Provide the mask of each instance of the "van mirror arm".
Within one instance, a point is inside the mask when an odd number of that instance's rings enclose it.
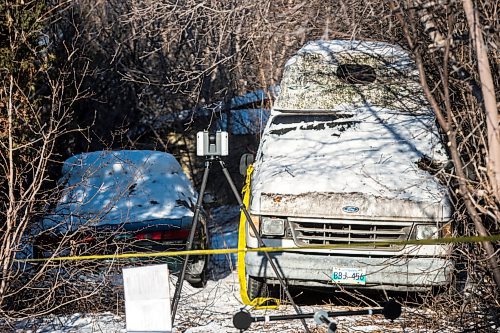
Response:
[[[242,176],[246,176],[247,170],[248,167],[253,163],[255,159],[254,155],[250,153],[246,153],[241,156],[240,161],[239,167],[239,171]]]

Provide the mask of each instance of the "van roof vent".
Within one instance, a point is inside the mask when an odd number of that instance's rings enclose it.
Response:
[[[349,84],[366,84],[373,83],[376,79],[376,74],[374,68],[368,65],[360,64],[342,64],[337,67],[336,74],[340,80]]]

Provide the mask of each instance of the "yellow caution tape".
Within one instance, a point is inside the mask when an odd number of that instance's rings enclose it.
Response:
[[[35,262],[58,261],[94,260],[105,260],[110,259],[114,260],[119,259],[150,258],[155,257],[164,257],[183,256],[208,255],[238,253],[239,249],[211,249],[207,250],[185,250],[161,252],[151,252],[129,253],[102,255],[90,255],[68,256],[54,257],[35,259],[16,259],[17,262]]]
[[[243,303],[256,309],[276,309],[280,304],[280,300],[275,298],[267,298],[261,297],[251,300],[248,296],[245,266],[245,254],[248,252],[298,252],[306,250],[325,250],[330,249],[364,247],[372,244],[345,244],[302,246],[300,248],[294,247],[273,247],[251,248],[246,247],[246,217],[241,213],[240,218],[238,242],[238,248],[226,249],[220,249],[188,250],[146,253],[134,253],[103,255],[88,255],[74,256],[56,257],[36,259],[17,259],[16,262],[41,262],[56,261],[54,262],[68,261],[118,259],[148,258],[157,257],[166,257],[192,255],[206,255],[238,253],[238,262],[237,267],[240,286],[240,295]],[[486,241],[491,242],[500,241],[500,234],[488,236],[468,236],[452,238],[444,238],[417,240],[377,242],[376,246],[405,245],[429,245],[463,243],[474,243]],[[243,202],[248,208],[249,198],[249,193],[247,185],[245,185]]]
[[[238,239],[238,246],[237,267],[240,286],[240,294],[242,301],[245,305],[251,306],[257,309],[269,308],[273,309],[278,307],[280,303],[280,299],[270,298],[265,298],[261,297],[250,300],[248,295],[245,264],[245,254],[247,249],[246,244],[246,215],[241,211],[240,217]],[[245,184],[242,190],[243,196],[243,203],[247,209],[249,207],[250,193],[250,181],[253,170],[253,165],[249,165],[247,172]],[[274,305],[269,305],[270,302]]]
[[[371,245],[381,246],[379,247],[394,245],[439,245],[463,243],[477,243],[485,241],[490,242],[500,241],[500,234],[488,236],[467,236],[451,238],[443,238],[416,240],[379,242],[374,243],[352,244],[315,245],[296,247],[271,247],[249,248],[243,247],[222,249],[186,250],[159,252],[149,252],[99,255],[90,255],[70,256],[54,257],[35,259],[15,259],[16,262],[35,262],[58,261],[95,260],[118,259],[148,258],[157,257],[169,257],[191,255],[189,256],[202,255],[211,255],[236,253],[244,258],[245,253],[250,252],[305,252],[305,250],[322,250],[345,249],[360,247],[365,248]],[[242,238],[240,232],[239,241]]]

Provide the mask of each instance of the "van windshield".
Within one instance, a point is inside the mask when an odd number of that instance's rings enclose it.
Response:
[[[337,113],[309,114],[278,114],[272,117],[262,139],[255,165],[256,178],[252,180],[254,188],[261,186],[262,191],[268,193],[289,193],[322,192],[349,193],[353,192],[371,193],[388,198],[413,199],[419,201],[431,201],[442,197],[440,186],[426,169],[418,167],[423,158],[439,165],[446,163],[448,158],[435,124],[435,120],[432,114],[404,114],[376,108],[358,108]]]
[[[360,108],[347,111],[331,113],[322,113],[280,114],[271,118],[270,123],[264,135],[261,150],[264,157],[271,157],[281,156],[304,160],[313,156],[321,156],[321,158],[332,159],[329,163],[338,163],[337,159],[357,160],[364,164],[371,162],[375,163],[389,157],[400,160],[408,158],[416,161],[422,156],[427,156],[434,160],[447,159],[435,124],[435,119],[432,114],[422,114],[414,115],[410,114],[392,113],[385,109],[373,108]]]

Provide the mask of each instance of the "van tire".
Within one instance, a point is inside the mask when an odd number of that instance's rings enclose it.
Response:
[[[268,297],[269,293],[268,286],[264,278],[260,278],[251,276],[247,276],[247,294],[250,300],[251,301],[257,298],[262,297]]]
[[[452,280],[448,288],[448,294],[452,295],[455,294],[463,296],[465,293],[470,292],[471,286],[469,278],[467,269],[468,265],[462,262],[463,263],[457,263],[452,274]]]
[[[193,257],[192,262],[188,263],[187,274],[185,280],[189,282],[192,287],[197,288],[203,288],[206,286],[208,278],[208,267],[210,260],[209,254],[204,256],[197,256]],[[201,232],[201,236],[197,236],[200,240],[199,244],[195,245],[194,249],[199,250],[204,250],[209,249],[209,241],[206,224],[207,225],[206,221],[202,216],[202,220],[200,222],[201,226],[198,230],[198,232]]]

